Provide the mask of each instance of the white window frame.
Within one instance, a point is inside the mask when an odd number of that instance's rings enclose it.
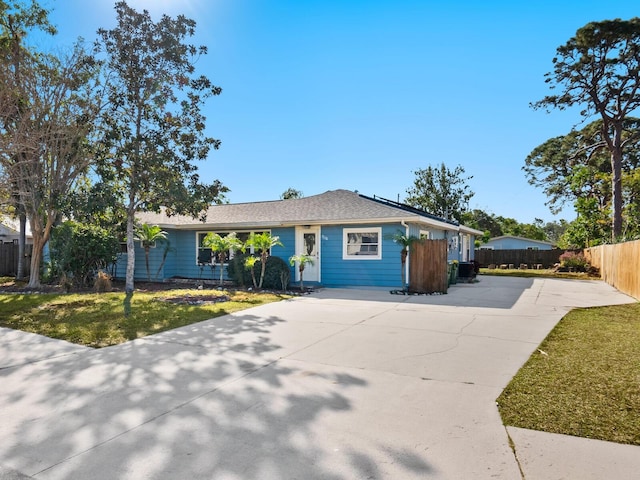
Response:
[[[419,237],[422,241],[422,239],[427,239],[428,241],[431,237],[431,232],[427,230],[420,230],[419,233]]]
[[[343,260],[382,260],[382,227],[358,227],[356,228],[343,228]],[[348,236],[352,233],[376,233],[378,238],[377,249],[377,255],[348,255]]]

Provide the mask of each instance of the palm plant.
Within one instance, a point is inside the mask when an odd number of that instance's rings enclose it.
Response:
[[[406,285],[406,261],[410,246],[420,238],[408,235],[398,230],[392,237],[393,241],[398,244],[401,245],[402,249],[400,253],[401,255],[401,270],[402,286],[403,290],[407,288]]]
[[[266,262],[272,247],[277,246],[284,246],[279,240],[279,236],[272,236],[270,232],[264,232],[260,233],[251,233],[247,241],[247,245],[253,247],[255,251],[260,251],[261,269],[261,274],[258,288],[262,288],[266,267]]]
[[[254,288],[257,288],[257,282],[255,276],[255,270],[254,268],[256,263],[259,259],[258,257],[254,256],[249,256],[245,258],[244,263],[245,268],[250,270],[251,275]]]
[[[298,268],[300,276],[300,290],[302,291],[304,290],[303,281],[303,272],[305,269],[306,264],[314,265],[314,261],[312,257],[308,255],[302,254],[298,254],[300,255],[295,255],[289,258],[289,263],[293,266],[298,262]]]
[[[205,248],[210,248],[212,252],[217,253],[218,260],[221,266],[220,269],[220,280],[219,285],[223,286],[224,269],[223,267],[228,253],[242,248],[242,243],[236,236],[235,232],[222,236],[216,233],[210,232],[204,238],[201,245]]]
[[[140,241],[141,245],[145,252],[145,261],[148,281],[151,281],[150,273],[149,260],[150,249],[155,246],[157,242],[164,242],[167,237],[167,232],[163,230],[157,225],[151,225],[144,223],[136,227],[135,240]]]

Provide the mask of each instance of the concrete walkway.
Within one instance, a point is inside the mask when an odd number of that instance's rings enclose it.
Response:
[[[173,479],[258,480],[311,479],[341,480],[364,479],[522,479],[568,479],[633,478],[640,469],[640,448],[503,427],[495,403],[499,393],[557,322],[572,307],[625,303],[634,301],[602,282],[490,277],[481,277],[478,284],[453,286],[445,296],[397,296],[386,291],[323,289],[313,295],[251,309],[110,348],[95,350],[0,328],[0,478],[20,479],[22,473],[40,479]]]

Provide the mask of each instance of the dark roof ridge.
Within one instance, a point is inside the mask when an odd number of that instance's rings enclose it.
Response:
[[[359,194],[361,197],[366,198],[373,201],[400,209],[408,212],[417,214],[428,218],[446,223],[455,226],[460,226],[459,222],[453,220],[449,220],[427,212],[423,210],[406,204],[381,197],[374,195],[373,197],[369,197],[365,195]]]

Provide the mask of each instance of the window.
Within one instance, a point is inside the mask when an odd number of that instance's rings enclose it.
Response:
[[[381,228],[345,228],[343,231],[343,259],[376,260],[381,258]]]
[[[233,232],[197,232],[196,235],[197,242],[196,263],[200,265],[203,264],[219,264],[219,255],[216,251],[215,255],[210,248],[206,248],[202,246],[204,239],[208,233],[217,233],[223,237]],[[259,234],[264,232],[260,231],[251,232],[247,230],[242,232],[236,232],[236,236],[242,243],[246,243],[251,233]],[[225,262],[227,262],[234,257],[235,252],[230,251],[226,254]],[[259,254],[261,251],[254,251],[253,247],[246,251],[253,254]]]
[[[539,250],[539,247],[535,246],[530,246],[526,248],[528,249],[526,250]]]
[[[430,239],[430,232],[426,230],[420,230],[419,234],[419,238],[422,240],[423,239]]]

